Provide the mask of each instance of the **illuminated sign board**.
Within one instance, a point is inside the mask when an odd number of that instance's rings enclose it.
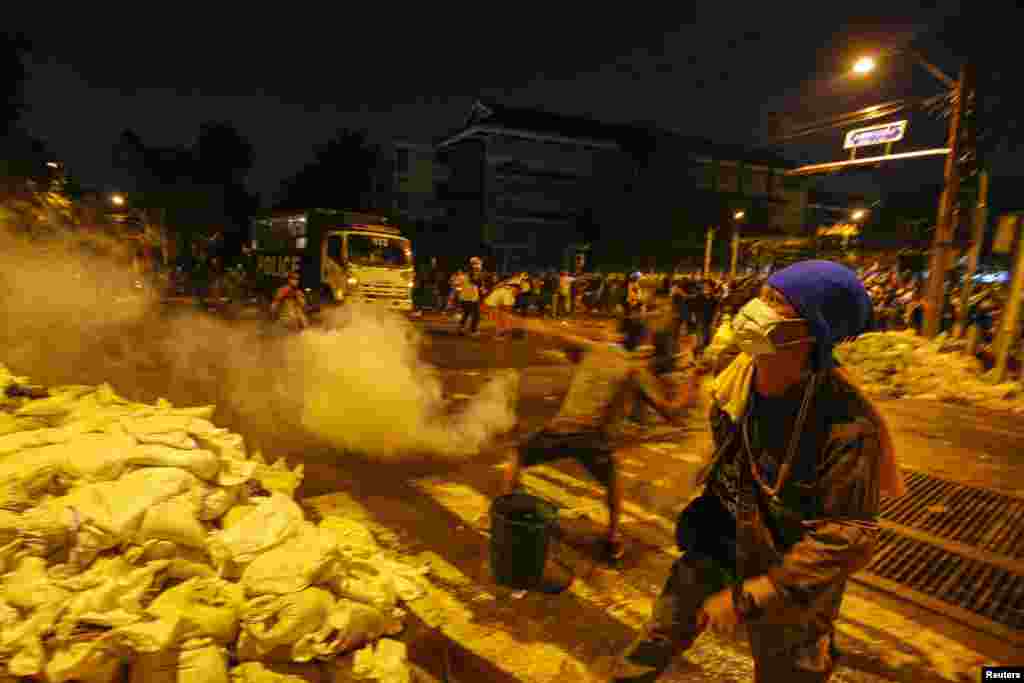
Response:
[[[844,149],[849,149],[891,143],[901,140],[905,134],[908,122],[904,120],[886,124],[853,130],[848,132],[845,138]]]

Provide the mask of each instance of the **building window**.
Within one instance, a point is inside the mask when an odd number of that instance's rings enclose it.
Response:
[[[408,173],[410,168],[410,154],[409,150],[403,149],[398,149],[396,157],[396,166],[399,173]]]
[[[306,217],[298,217],[287,218],[287,229],[288,233],[291,237],[298,238],[306,236]]]
[[[786,189],[785,186],[785,176],[779,173],[773,173],[771,176],[771,181],[770,194],[774,197],[781,198],[785,196]]]
[[[738,170],[735,164],[720,163],[718,173],[718,192],[735,193],[739,191],[739,177]]]
[[[746,190],[747,194],[756,195],[764,195],[768,194],[769,176],[768,172],[760,170],[751,170],[749,173],[747,186]]]

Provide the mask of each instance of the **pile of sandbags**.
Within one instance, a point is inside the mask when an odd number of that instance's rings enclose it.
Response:
[[[215,407],[178,408],[163,400],[151,406],[123,400],[108,386],[36,387],[0,366],[0,674],[60,682],[107,683],[118,678],[126,660],[130,661],[132,682],[147,683],[293,680],[265,669],[263,665],[330,660],[345,652],[360,651],[359,664],[368,671],[383,671],[378,680],[408,681],[395,646],[377,642],[402,630],[402,603],[424,595],[426,569],[412,567],[380,550],[369,530],[354,521],[333,517],[311,524],[293,498],[302,477],[301,466],[290,471],[282,460],[269,466],[258,452],[248,453],[241,437],[209,422]],[[376,651],[386,653],[386,662],[373,666]]]
[[[917,336],[912,331],[868,333],[837,347],[836,357],[861,383],[867,393],[882,397],[927,399],[978,406],[996,410],[1024,412],[1024,392],[1019,382],[991,383],[980,361],[962,353],[963,342],[943,335],[930,340]]]

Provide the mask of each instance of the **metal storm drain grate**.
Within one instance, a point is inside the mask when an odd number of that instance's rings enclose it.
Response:
[[[866,571],[891,585],[882,588],[894,588],[903,593],[903,587],[911,588],[912,592],[925,597],[926,606],[937,607],[941,612],[943,605],[951,607],[976,625],[985,626],[977,621],[977,616],[1018,633],[1024,628],[1024,577],[991,564],[952,553],[948,550],[904,536],[889,529],[882,529],[875,554]],[[863,576],[865,584],[879,583],[870,576]],[[904,595],[912,599],[918,596]]]
[[[883,499],[881,506],[881,519],[923,531],[943,539],[971,546],[987,552],[1015,559],[1024,559],[1024,500],[936,478],[920,472],[909,472],[905,474],[909,494],[897,499]]]

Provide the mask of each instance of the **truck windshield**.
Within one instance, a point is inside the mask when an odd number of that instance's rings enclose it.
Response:
[[[347,238],[348,256],[350,262],[359,265],[386,267],[405,267],[411,265],[411,252],[408,240],[401,238],[360,234],[348,234]]]

